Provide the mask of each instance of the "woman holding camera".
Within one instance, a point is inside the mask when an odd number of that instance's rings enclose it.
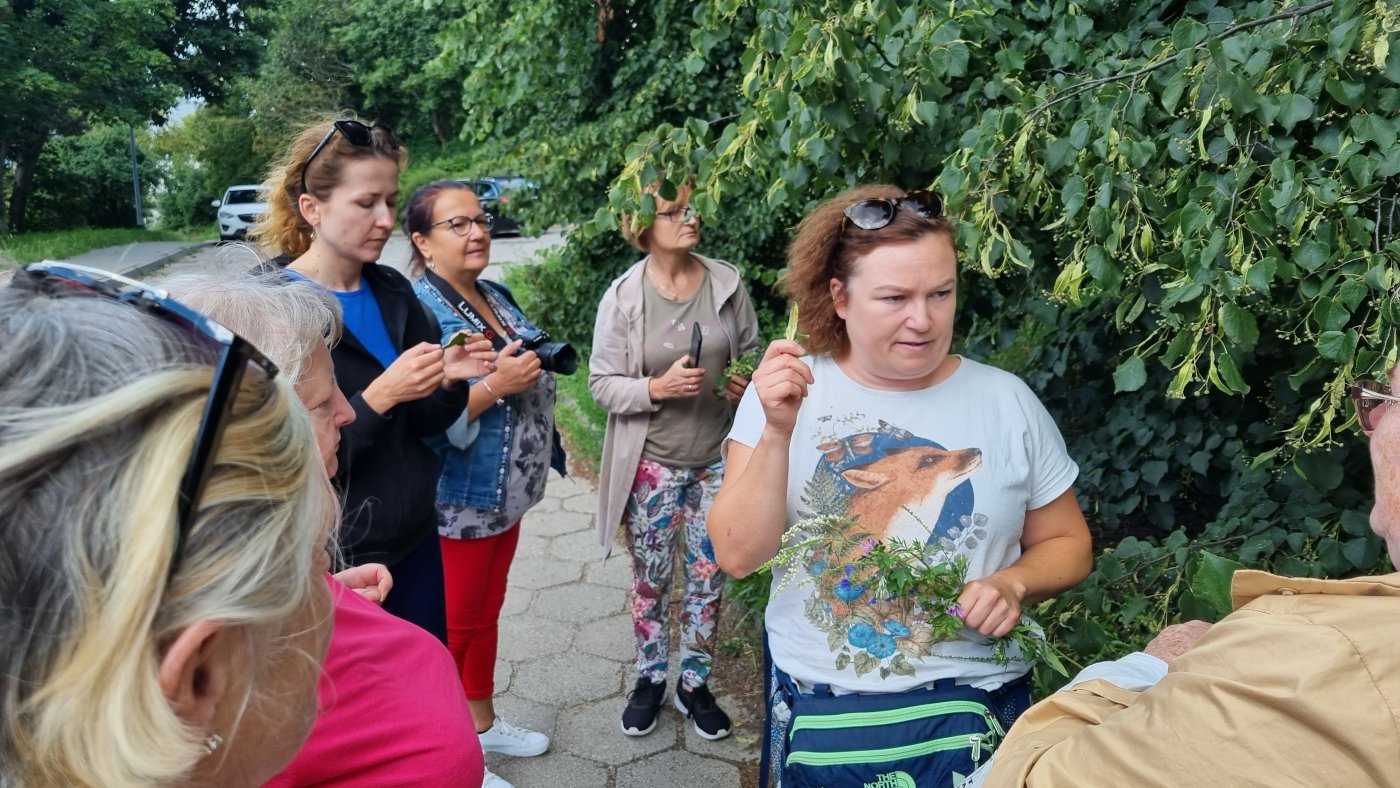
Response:
[[[489,262],[491,218],[472,190],[454,181],[437,181],[414,193],[400,220],[413,245],[410,267],[416,295],[439,322],[444,341],[463,331],[485,334],[499,350],[494,370],[472,382],[466,414],[447,432],[443,471],[438,480],[436,506],[447,593],[448,645],[458,663],[468,702],[485,751],[524,756],[538,755],[549,747],[548,736],[516,727],[496,716],[492,699],[499,616],[524,514],[543,498],[549,466],[564,473],[564,457],[554,429],[555,372],[570,373],[568,346],[541,342],[545,335],[524,316],[506,286],[480,278]]]
[[[725,382],[722,397],[713,393],[727,363],[756,348],[757,318],[736,267],[693,253],[700,239],[700,218],[688,205],[690,185],[682,185],[673,201],[658,199],[656,220],[642,229],[633,220],[624,223],[624,236],[647,256],[611,284],[600,302],[594,333],[589,385],[595,401],[609,413],[603,455],[597,528],[601,545],[610,551],[620,525],[625,528],[635,576],[631,592],[638,675],[620,724],[625,735],[640,736],[652,732],[665,696],[669,649],[669,602],[675,555],[681,549],[685,574],[683,642],[675,705],[705,739],[720,739],[730,734],[732,724],[707,687],[720,595],[726,577],[718,569],[706,530],[706,516],[724,471],[719,449],[748,381],[737,376]]]

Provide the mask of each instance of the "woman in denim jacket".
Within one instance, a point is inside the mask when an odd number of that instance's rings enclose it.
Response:
[[[445,458],[436,503],[447,591],[448,646],[461,670],[462,682],[484,751],[524,756],[539,755],[549,747],[548,736],[517,727],[496,716],[492,700],[499,617],[519,536],[521,516],[543,498],[550,465],[563,474],[563,456],[554,427],[555,382],[534,351],[520,352],[521,337],[537,330],[522,313],[505,286],[478,278],[489,262],[491,216],[485,213],[475,193],[455,181],[438,181],[416,192],[403,212],[402,225],[414,244],[409,272],[416,277],[414,292],[439,324],[444,342],[464,328],[492,337],[500,351],[491,373],[473,381],[467,411],[438,444]],[[484,786],[509,786],[489,772]]]

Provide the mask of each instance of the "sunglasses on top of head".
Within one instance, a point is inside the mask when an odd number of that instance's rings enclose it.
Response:
[[[897,198],[869,198],[855,202],[844,210],[842,231],[849,224],[868,231],[880,229],[890,224],[899,210],[909,210],[926,219],[935,219],[942,216],[943,206],[942,198],[936,193],[923,190],[913,190]]]
[[[278,373],[278,368],[256,348],[224,326],[172,298],[164,291],[113,273],[78,265],[47,261],[24,266],[10,286],[52,296],[77,294],[104,298],[132,306],[174,327],[193,344],[208,348],[216,357],[214,377],[196,436],[193,449],[182,478],[177,501],[177,528],[167,580],[168,584],[182,558],[186,540],[192,527],[195,511],[213,465],[214,456],[246,373],[260,375],[269,383]],[[271,397],[272,387],[266,386],[265,397]]]
[[[357,147],[372,147],[374,143],[374,131],[378,129],[384,132],[386,146],[391,149],[397,149],[400,144],[388,126],[376,122],[370,125],[363,124],[359,121],[346,119],[335,121],[308,157],[301,171],[301,193],[307,193],[307,173],[312,163],[328,144],[336,133],[340,132],[348,142]]]

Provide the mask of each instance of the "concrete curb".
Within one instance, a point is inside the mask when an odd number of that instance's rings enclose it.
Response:
[[[149,273],[164,267],[205,248],[216,245],[214,241],[197,242],[179,250],[147,262],[138,263],[128,268],[124,268],[116,273],[135,279],[138,279]]]

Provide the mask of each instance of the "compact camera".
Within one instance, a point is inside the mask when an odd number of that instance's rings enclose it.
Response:
[[[514,338],[522,341],[520,352],[533,350],[539,357],[543,371],[567,375],[573,375],[578,367],[577,351],[568,343],[552,342],[548,333],[540,328],[519,332]],[[504,337],[498,335],[493,337],[493,345],[497,351],[503,350],[507,343]]]

